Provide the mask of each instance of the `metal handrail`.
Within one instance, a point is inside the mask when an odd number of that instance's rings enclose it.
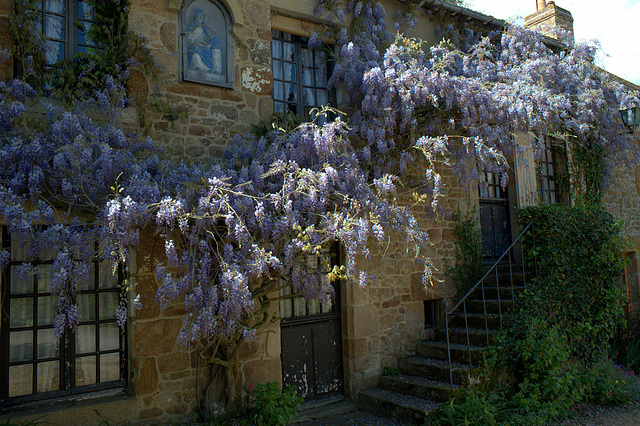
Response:
[[[511,250],[527,231],[532,228],[533,222],[531,222],[524,227],[518,236],[497,260],[493,264],[469,291],[457,302],[455,306],[446,312],[445,317],[445,322],[447,342],[447,349],[450,377],[450,385],[453,389],[453,376],[448,316],[452,315],[462,304],[464,314],[468,355],[469,361],[469,366],[472,367],[470,336],[467,316],[466,299],[480,286],[482,291],[482,295],[484,318],[487,342],[487,346],[489,346],[489,331],[486,304],[484,280],[495,270],[495,278],[498,301],[498,311],[500,323],[500,328],[502,328],[502,315],[499,279],[497,266],[503,260],[505,256],[508,256],[509,262],[509,271],[511,288],[512,304],[515,303],[512,265]],[[523,287],[526,283],[526,277],[524,263],[524,250],[521,243],[522,272],[523,276]],[[533,236],[533,243],[535,247],[535,233]],[[537,263],[534,270],[537,276]]]

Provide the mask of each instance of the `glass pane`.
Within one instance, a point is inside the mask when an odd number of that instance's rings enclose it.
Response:
[[[37,325],[40,326],[52,325],[54,322],[56,311],[54,304],[54,298],[51,296],[39,296],[38,299],[38,318]]]
[[[326,86],[327,88],[327,74],[326,67],[327,66],[323,65],[319,67],[318,67],[315,74],[316,74],[316,86],[325,88]]]
[[[272,54],[273,58],[279,59],[282,58],[282,51],[281,42],[273,39],[272,44]]]
[[[45,53],[46,60],[49,65],[53,64],[64,58],[64,43],[60,42],[48,41],[45,45],[46,52]]]
[[[38,292],[45,293],[50,293],[50,283],[51,269],[51,265],[41,265],[43,264],[37,266],[37,271],[36,278],[38,282]]]
[[[278,61],[274,61],[273,64],[273,75],[274,79],[283,79],[283,71],[282,62]]]
[[[96,356],[90,356],[88,357],[82,357],[76,358],[76,375],[75,386],[81,386],[88,385],[96,383]]]
[[[51,361],[49,362],[39,363],[37,367],[37,392],[45,392],[59,389],[60,377],[60,361]]]
[[[302,77],[302,81],[303,85],[308,86],[313,86],[314,84],[313,70],[308,68],[304,68],[303,71]]]
[[[79,23],[78,34],[78,43],[83,44],[93,45],[95,44],[88,33],[89,33],[92,24],[87,22],[81,22]]]
[[[326,68],[326,63],[327,63],[325,51],[317,50],[313,53],[315,53],[315,67],[319,69],[323,69]]]
[[[52,39],[59,40],[64,40],[64,18],[62,17],[50,15],[46,15],[45,18],[44,32],[46,36]]]
[[[10,327],[31,327],[34,323],[34,299],[30,296],[25,298],[12,298],[10,308]]]
[[[96,351],[96,329],[95,325],[81,325],[76,332],[76,353],[88,353]]]
[[[95,294],[80,294],[78,300],[79,309],[80,313],[80,322],[93,321],[96,319]]]
[[[308,303],[308,315],[311,315],[320,313],[320,303],[318,299],[314,299]]]
[[[108,288],[114,288],[118,287],[118,275],[117,270],[114,275],[111,265],[107,262],[101,262],[99,269],[99,286],[101,289]]]
[[[44,7],[46,11],[63,14],[64,12],[64,0],[44,0]]]
[[[28,361],[33,359],[33,331],[30,330],[26,331],[10,332],[10,362]]]
[[[101,293],[99,296],[99,319],[116,319],[116,310],[118,306],[118,292],[109,292],[107,293]]]
[[[279,81],[274,81],[274,89],[273,96],[275,100],[284,100],[283,95],[283,83]]]
[[[115,381],[120,379],[120,360],[119,353],[100,355],[100,381],[103,382]]]
[[[18,244],[13,243],[11,247],[11,261],[24,261],[28,260],[27,253],[27,249]]]
[[[291,43],[283,43],[283,59],[293,62],[295,62],[295,45]]]
[[[284,104],[281,102],[274,102],[274,111],[277,113],[283,113],[284,115],[285,109]]]
[[[120,329],[116,323],[110,323],[108,324],[100,324],[99,347],[100,351],[117,350],[119,349],[119,345]]]
[[[11,265],[11,282],[10,284],[11,294],[24,294],[33,292],[33,276],[29,272],[29,268],[22,265]]]
[[[293,114],[297,114],[298,112],[297,104],[291,104],[287,103],[286,105],[287,111],[289,111],[293,113]]]
[[[295,84],[288,84],[287,88],[286,89],[286,100],[289,102],[297,102],[297,85]]]
[[[320,106],[324,106],[328,104],[327,95],[327,91],[318,89],[316,92],[317,92],[317,105]]]
[[[284,63],[284,80],[292,82],[296,82],[296,69],[294,64]]]
[[[89,270],[87,274],[87,278],[84,280],[80,280],[80,281],[77,285],[79,290],[94,290],[95,288],[95,264],[92,263],[89,268]],[[107,275],[105,275],[106,279]]]
[[[330,299],[327,301],[322,303],[322,313],[325,313],[332,312],[332,299]]]
[[[78,1],[78,18],[87,19],[93,20],[94,18],[93,10],[93,6],[91,5],[87,2],[82,1]]]
[[[302,63],[303,67],[310,68],[314,67],[313,66],[313,56],[312,52],[308,49],[301,49],[301,55]]]
[[[292,317],[292,299],[281,299],[280,302],[280,316],[283,318]],[[280,295],[283,296],[289,295],[291,292],[290,287],[287,287],[280,290]]]
[[[50,248],[48,247],[39,247],[38,252],[38,254],[39,260],[44,261],[53,261],[57,255],[59,251]]]
[[[303,95],[304,93],[304,105],[307,106],[315,106],[315,104],[314,89],[308,88],[304,88]]]
[[[55,357],[59,356],[60,338],[56,337],[53,329],[43,329],[37,331],[37,355],[39,359],[46,358]]]
[[[285,41],[293,41],[293,35],[289,33],[280,32],[280,37]]]
[[[306,315],[306,302],[304,298],[302,297],[298,297],[292,300],[294,300],[294,316],[302,316]]]
[[[9,369],[9,396],[11,397],[30,394],[32,393],[33,367],[31,363],[26,365],[10,366]]]

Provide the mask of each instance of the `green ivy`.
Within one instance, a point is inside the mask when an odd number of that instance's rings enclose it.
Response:
[[[602,404],[623,404],[630,398],[625,381],[608,358],[609,343],[619,325],[623,323],[621,276],[623,264],[622,256],[623,246],[619,234],[620,226],[605,209],[591,205],[568,207],[553,205],[525,208],[519,212],[522,223],[534,222],[534,231],[525,235],[525,246],[529,247],[527,263],[530,268],[537,267],[538,277],[528,282],[526,289],[517,299],[516,307],[504,320],[505,328],[494,337],[492,345],[486,353],[484,373],[479,386],[459,392],[454,399],[442,405],[434,417],[438,424],[545,424],[567,415],[575,404],[582,402]]]
[[[15,5],[15,12],[10,19],[9,28],[14,41],[12,53],[15,60],[17,73],[22,76],[35,88],[44,89],[68,104],[91,97],[97,90],[104,88],[105,78],[110,75],[126,87],[127,70],[131,65],[141,69],[144,74],[156,77],[161,74],[162,69],[149,50],[143,37],[128,29],[128,17],[131,3],[127,0],[113,1],[90,0],[89,4],[94,7],[95,21],[88,34],[98,47],[76,53],[72,60],[61,60],[52,67],[47,66],[43,47],[48,38],[33,29],[39,16],[37,2],[33,0],[18,0]]]
[[[456,261],[453,266],[448,266],[445,271],[445,275],[452,280],[456,287],[456,291],[455,299],[460,300],[483,275],[481,232],[475,215],[475,211],[471,211],[464,215],[461,215],[454,228],[455,241]]]

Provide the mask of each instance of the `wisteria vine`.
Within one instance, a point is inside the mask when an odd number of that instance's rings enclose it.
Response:
[[[596,143],[610,160],[627,151],[628,137],[621,127],[617,110],[639,100],[592,63],[593,49],[584,45],[549,48],[538,34],[515,27],[487,37],[466,33],[475,41],[461,48],[445,42],[426,50],[420,42],[398,34],[395,39],[387,33],[384,8],[377,1],[350,1],[344,8],[321,0],[316,11],[333,21],[339,57],[330,83],[343,89],[348,122],[339,115],[325,124],[305,123],[290,132],[274,132],[263,138],[235,136],[223,158],[188,165],[165,157],[153,141],[125,134],[118,126],[124,91],[113,78],[106,78],[104,89],[71,110],[45,103],[22,79],[0,83],[0,219],[13,240],[24,246],[33,260],[50,251],[56,252],[50,289],[57,302],[56,333],[75,329],[78,324],[78,289],[95,259],[126,269],[131,251],[140,243],[140,231],[151,226],[164,242],[166,259],[156,266],[157,301],[161,306],[183,299],[187,312],[179,338],[182,345],[213,348],[212,359],[227,366],[235,351],[223,356],[219,350],[256,337],[256,330],[270,321],[269,305],[283,296],[280,290],[290,285],[294,295],[325,299],[332,296],[332,286],[325,286],[307,260],[324,252],[330,244],[339,243],[346,254],[344,264],[327,269],[331,279],[346,278],[365,286],[369,277],[365,263],[356,263],[357,258],[369,259],[372,244],[382,244],[397,232],[424,267],[425,284],[432,278],[431,262],[425,255],[429,240],[414,218],[411,208],[396,203],[397,191],[422,191],[430,201],[424,209],[437,212],[443,195],[441,167],[452,169],[462,185],[478,184],[482,171],[495,172],[506,186],[508,159],[516,150],[513,134],[529,131],[535,152],[541,153],[543,136],[554,135],[574,144]],[[125,297],[116,312],[122,325],[128,316]],[[419,183],[410,181],[410,172],[425,163]],[[0,267],[6,267],[10,255],[0,252]],[[347,13],[352,15],[351,27],[342,24]],[[416,162],[419,153],[427,160]],[[309,43],[319,44],[320,35]],[[401,17],[411,25],[411,17]]]

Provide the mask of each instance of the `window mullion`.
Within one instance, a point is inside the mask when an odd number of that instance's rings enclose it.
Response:
[[[0,400],[8,397],[9,393],[9,310],[9,266],[0,272],[0,337],[0,342],[4,342],[0,347],[0,370],[3,374],[0,374]],[[1,243],[0,250],[10,248],[8,240],[6,228],[0,225],[0,238]]]
[[[303,93],[304,93],[302,76],[303,74],[302,69],[303,65],[302,56],[302,44],[300,36],[295,36],[296,60],[296,71],[297,89],[298,95],[297,99],[298,109],[298,113],[300,117],[307,118],[305,113],[305,109],[303,97]]]

